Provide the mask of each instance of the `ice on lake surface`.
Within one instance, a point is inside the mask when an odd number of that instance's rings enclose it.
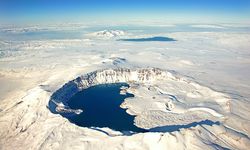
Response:
[[[141,132],[145,130],[139,128],[134,125],[134,116],[127,114],[125,109],[119,108],[124,99],[129,97],[133,97],[133,94],[129,94],[123,95],[120,94],[120,88],[124,86],[129,86],[125,83],[117,83],[115,84],[103,84],[94,86],[84,90],[78,93],[71,98],[68,103],[69,107],[73,109],[82,109],[83,111],[80,115],[71,115],[67,117],[71,122],[84,127],[108,127],[115,130],[122,131],[128,131]]]
[[[0,27],[0,57],[1,61],[0,80],[1,86],[0,127],[5,130],[0,130],[0,147],[4,149],[55,149],[107,149],[140,149],[150,146],[149,149],[191,149],[197,148],[214,149],[248,149],[250,131],[248,118],[250,103],[249,57],[250,29],[249,25],[197,25],[149,26],[129,25],[125,26],[85,25],[60,24],[56,25],[32,25],[16,27],[6,25]],[[149,68],[163,69],[167,76],[152,77],[142,82],[141,77],[147,79],[149,71],[142,72],[140,68]],[[129,82],[130,88],[120,92],[120,85],[106,84],[106,83]],[[156,37],[168,37],[177,41],[159,41]],[[116,68],[124,68],[132,70],[130,73],[115,71]],[[126,134],[122,131],[131,131],[139,134]],[[96,118],[90,115],[91,110],[94,115],[103,115]],[[108,109],[109,114],[102,113],[102,109]],[[119,39],[131,39],[126,41],[119,41]],[[143,132],[140,128],[145,129],[150,132]],[[86,93],[95,93],[93,97]],[[75,96],[85,94],[83,98]],[[115,99],[106,98],[106,94]],[[125,92],[130,91],[134,96]]]

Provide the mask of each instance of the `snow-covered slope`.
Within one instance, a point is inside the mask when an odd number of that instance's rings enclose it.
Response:
[[[125,32],[121,30],[104,30],[102,31],[98,31],[91,34],[90,35],[100,38],[108,38],[106,39],[111,38],[122,36],[125,35]]]
[[[122,104],[122,108],[128,108],[126,111],[132,115],[137,115],[135,122],[138,126],[148,129],[160,126],[173,125],[183,125],[195,122],[209,119],[214,120],[222,120],[224,115],[230,112],[230,98],[226,95],[205,87],[179,76],[177,77],[171,73],[157,68],[140,68],[136,69],[120,68],[115,69],[108,69],[95,71],[79,77],[67,83],[52,95],[49,105],[51,111],[55,113],[70,113],[74,112],[79,113],[79,110],[72,110],[67,105],[67,101],[76,93],[91,86],[108,83],[128,82],[131,86],[128,91],[136,95],[133,101],[128,100]],[[144,103],[144,105],[140,107],[139,103]],[[197,100],[202,97],[203,97],[203,100]],[[185,99],[180,98],[186,96]],[[135,89],[135,84],[138,84]],[[171,91],[167,88],[173,89]]]
[[[160,35],[176,38],[177,42],[149,42],[135,43],[89,37],[93,31],[89,31],[85,36],[78,39],[56,39],[24,40],[25,36],[18,40],[8,41],[11,36],[16,37],[16,33],[8,32],[8,37],[1,36],[0,81],[1,85],[0,92],[0,149],[80,149],[221,149],[240,149],[244,150],[250,148],[250,130],[249,109],[250,105],[249,52],[249,32],[173,32]],[[135,116],[135,125],[149,130],[149,132],[132,134],[123,133],[106,128],[85,128],[74,125],[61,115],[62,111],[69,111],[67,100],[78,91],[93,85],[113,82],[126,82],[130,84],[130,88],[122,91],[132,93],[136,96],[127,99],[120,105],[130,114]],[[144,37],[158,36],[158,33],[147,35],[141,32],[133,30],[133,35]],[[81,110],[72,110],[70,112],[81,113]]]

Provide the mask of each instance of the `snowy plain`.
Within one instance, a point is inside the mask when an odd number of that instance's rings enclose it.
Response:
[[[0,149],[146,149],[248,149],[250,145],[250,120],[248,116],[250,112],[250,27],[246,25],[242,26],[224,25],[208,25],[142,26],[115,26],[107,27],[99,26],[95,27],[81,24],[63,24],[50,26],[31,26],[17,27],[2,25],[0,29],[0,126]],[[121,81],[129,82],[131,87],[126,91],[136,96],[125,100],[121,107],[127,109],[127,113],[135,116],[135,125],[150,130],[145,133],[127,134],[107,128],[87,128],[76,126],[60,115],[51,112],[48,105],[52,95],[64,85],[70,81],[97,70],[97,74],[94,80],[94,84]],[[120,38],[146,38],[155,36],[165,36],[177,40],[169,42],[139,42],[119,41]],[[130,73],[115,71],[120,68],[131,69]],[[140,75],[149,76],[149,80],[140,79]],[[154,68],[160,69],[160,74],[153,72]],[[143,68],[147,71],[139,71]]]

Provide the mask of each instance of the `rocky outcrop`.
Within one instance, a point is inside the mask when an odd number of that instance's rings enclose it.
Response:
[[[51,97],[49,104],[49,109],[54,113],[58,113],[59,111],[57,110],[64,110],[59,112],[61,112],[62,113],[69,112],[73,112],[75,111],[69,108],[67,110],[67,102],[73,95],[82,90],[95,85],[109,83],[129,82],[144,83],[149,83],[158,80],[166,78],[173,78],[172,74],[166,71],[156,68],[142,68],[134,69],[122,68],[118,68],[116,69],[108,69],[100,70],[88,73],[77,78],[67,83],[61,88],[54,93]]]

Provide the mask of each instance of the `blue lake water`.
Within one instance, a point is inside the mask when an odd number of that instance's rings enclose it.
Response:
[[[118,83],[114,84],[105,84],[94,86],[79,92],[71,98],[68,102],[69,107],[73,109],[81,109],[84,111],[78,115],[71,115],[66,116],[71,122],[83,127],[108,127],[115,130],[120,131],[144,132],[146,130],[136,127],[134,124],[134,117],[126,113],[125,109],[122,109],[120,106],[124,99],[128,97],[133,97],[133,94],[129,94],[123,95],[120,94],[120,87],[129,85],[125,83]]]
[[[137,42],[141,42],[156,41],[164,42],[173,41],[177,41],[175,39],[167,37],[151,37],[147,38],[138,38],[124,39],[119,39],[119,41],[126,41]]]
[[[193,27],[189,24],[175,24],[177,25],[166,27],[167,26],[162,26],[132,25],[120,25],[114,26],[102,25],[98,25],[86,27],[75,27],[64,29],[63,26],[58,25],[53,27],[52,29],[49,25],[47,26],[41,26],[41,28],[36,31],[30,30],[24,31],[26,32],[8,32],[8,29],[12,29],[15,31],[15,27],[1,27],[0,25],[0,39],[2,40],[19,41],[39,40],[43,40],[50,39],[48,40],[57,39],[76,39],[89,38],[87,33],[98,32],[96,31],[107,30],[124,30],[125,32],[132,33],[136,35],[141,34],[160,34],[164,33],[185,32],[241,32],[243,33],[250,32],[250,27],[246,26],[247,27],[238,27],[214,28],[197,28]]]
[[[125,98],[133,97],[135,95],[127,93],[124,95],[119,94],[122,86],[130,86],[125,83],[114,83],[112,84],[103,84],[90,87],[79,92],[72,97],[68,102],[68,106],[72,109],[80,109],[84,111],[80,114],[70,113],[60,113],[63,117],[67,118],[70,122],[82,127],[107,127],[118,131],[122,131],[125,134],[131,135],[131,132],[125,132],[130,131],[138,133],[141,132],[169,132],[178,131],[182,128],[188,128],[193,127],[199,125],[209,125],[211,126],[215,124],[219,126],[220,122],[206,119],[198,122],[193,122],[188,124],[180,125],[170,125],[155,127],[147,130],[139,128],[134,125],[134,117],[126,113],[126,110],[120,107]],[[57,113],[56,106],[54,102],[50,101],[48,107],[53,113]],[[56,99],[57,92],[52,97]],[[99,131],[106,132],[96,128],[92,128]]]

